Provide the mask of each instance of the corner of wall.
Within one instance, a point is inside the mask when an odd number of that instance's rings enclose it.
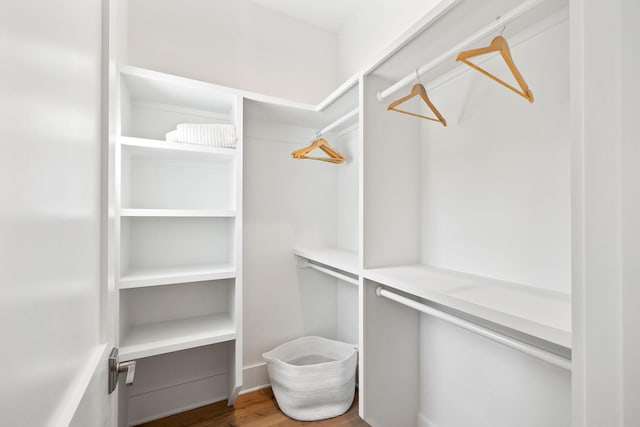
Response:
[[[266,362],[250,365],[246,365],[243,370],[243,387],[240,394],[244,394],[259,390],[270,386],[270,383],[267,371]]]

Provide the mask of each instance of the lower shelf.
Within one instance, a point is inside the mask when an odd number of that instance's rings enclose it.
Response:
[[[139,325],[132,325],[121,339],[120,354],[120,359],[124,361],[147,357],[171,352],[234,340],[236,336],[234,323],[228,314],[217,314]]]

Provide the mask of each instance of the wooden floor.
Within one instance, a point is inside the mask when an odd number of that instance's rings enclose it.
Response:
[[[369,427],[358,415],[358,400],[357,393],[351,408],[341,416],[323,421],[301,422],[290,419],[279,410],[271,389],[269,388],[239,396],[233,408],[228,407],[226,401],[216,403],[140,425],[146,427],[279,427],[302,426],[347,427],[351,426]]]

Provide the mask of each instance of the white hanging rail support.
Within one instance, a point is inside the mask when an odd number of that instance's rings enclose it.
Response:
[[[322,266],[316,264],[306,259],[302,264],[299,264],[299,267],[304,268],[310,268],[331,276],[339,279],[346,282],[354,285],[359,286],[359,282],[358,279],[351,277],[341,273]]]
[[[352,118],[359,114],[359,107],[350,112],[328,125],[324,128],[317,132],[316,135],[318,137],[331,131],[338,127]]]
[[[436,309],[382,288],[381,286],[376,289],[376,295],[383,297],[437,318],[460,327],[519,351],[552,364],[566,370],[571,371],[571,360],[565,358],[550,352],[504,335]]]
[[[382,101],[394,93],[406,86],[416,81],[416,75],[421,76],[454,57],[460,52],[472,44],[488,36],[529,11],[545,1],[546,0],[528,0],[511,10],[501,16],[493,22],[462,41],[441,55],[437,57],[430,62],[413,71],[404,78],[386,89],[377,93],[378,100]]]

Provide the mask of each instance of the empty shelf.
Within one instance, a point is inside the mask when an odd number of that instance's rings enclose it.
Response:
[[[124,208],[120,210],[120,215],[124,217],[213,217],[235,217],[237,211],[231,210],[223,210],[225,209],[213,210],[185,209],[140,209]]]
[[[146,357],[218,343],[234,340],[236,336],[234,325],[228,314],[216,314],[214,315],[203,316],[139,325],[131,325],[121,341],[120,358],[123,361]]]
[[[121,136],[119,139],[120,144],[126,147],[129,152],[142,154],[149,153],[152,149],[157,156],[161,153],[168,153],[172,158],[179,154],[200,156],[207,155],[204,159],[212,157],[231,159],[235,157],[236,153],[236,149],[230,148],[212,147],[203,145],[183,143],[178,143],[144,138]]]
[[[313,249],[305,248],[298,248],[293,251],[298,256],[345,272],[358,276],[360,270],[358,267],[358,253],[338,248],[317,248]]]
[[[375,282],[477,317],[571,349],[571,296],[566,294],[478,276],[419,265],[407,265],[394,267],[368,269],[364,271],[364,277]]]
[[[197,265],[192,265],[172,267],[136,268],[131,269],[119,279],[119,288],[124,289],[151,286],[174,284],[210,280],[226,279],[235,277],[235,268],[230,265],[201,264]]]

